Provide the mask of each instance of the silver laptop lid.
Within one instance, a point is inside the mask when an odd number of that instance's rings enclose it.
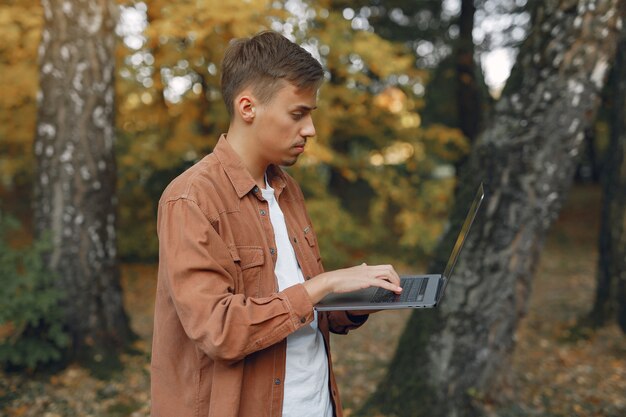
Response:
[[[458,256],[462,248],[472,224],[484,197],[484,192],[483,183],[481,182],[478,188],[477,192],[455,243],[443,274],[443,285],[437,297],[437,301],[441,298],[447,285],[449,278],[452,274],[455,265],[458,259]]]

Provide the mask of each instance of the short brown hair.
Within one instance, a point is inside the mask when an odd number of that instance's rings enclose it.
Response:
[[[251,38],[244,38],[233,40],[226,50],[221,69],[221,83],[222,95],[230,116],[233,117],[235,96],[246,87],[252,86],[255,97],[262,103],[267,103],[280,88],[282,80],[288,81],[298,88],[316,88],[320,85],[323,78],[323,70],[321,64],[307,51],[278,33],[271,31],[264,31]]]

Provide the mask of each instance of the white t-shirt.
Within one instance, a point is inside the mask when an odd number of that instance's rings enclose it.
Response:
[[[283,417],[332,417],[333,415],[329,392],[329,373],[326,353],[322,334],[318,330],[317,311],[311,324],[300,329],[287,337],[286,370],[284,385]],[[274,196],[274,190],[266,183],[266,189],[262,190],[263,197],[268,202],[271,221],[274,231],[277,254],[275,272],[278,282],[279,291],[305,281],[294,250],[291,245],[284,216]]]

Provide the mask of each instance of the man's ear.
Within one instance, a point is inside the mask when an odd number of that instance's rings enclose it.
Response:
[[[255,106],[253,97],[246,95],[242,95],[237,98],[235,109],[238,113],[245,122],[252,123],[256,114],[255,111]]]

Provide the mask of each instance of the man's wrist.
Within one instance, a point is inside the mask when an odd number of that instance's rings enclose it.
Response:
[[[310,297],[314,304],[316,304],[323,298],[328,294],[333,291],[328,276],[324,274],[321,274],[313,278],[304,282],[303,284]]]

